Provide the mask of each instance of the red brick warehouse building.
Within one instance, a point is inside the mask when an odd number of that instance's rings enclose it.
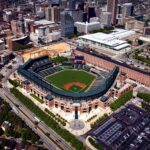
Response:
[[[127,77],[137,82],[147,86],[150,86],[150,72],[147,72],[134,67],[132,67],[124,63],[121,63],[117,61],[107,57],[92,53],[88,50],[78,48],[74,51],[75,55],[84,56],[85,61],[97,66],[104,68],[108,70],[112,70],[112,68],[116,67],[114,66],[119,66],[120,71],[126,74]]]

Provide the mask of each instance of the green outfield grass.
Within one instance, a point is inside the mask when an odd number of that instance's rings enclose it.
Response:
[[[63,71],[56,73],[52,75],[46,77],[47,80],[55,86],[64,90],[63,88],[65,84],[73,82],[78,82],[83,83],[87,85],[84,89],[79,88],[81,87],[76,86],[72,86],[69,90],[69,91],[74,92],[78,92],[82,90],[82,92],[86,90],[89,87],[96,77],[93,75],[89,73],[84,71],[72,70],[63,70]]]

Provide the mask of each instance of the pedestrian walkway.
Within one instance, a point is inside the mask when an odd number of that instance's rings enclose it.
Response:
[[[46,108],[56,115],[57,114],[61,114],[61,117],[68,121],[67,125],[66,123],[65,129],[66,129],[72,133],[73,134],[77,136],[83,135],[84,134],[90,130],[91,128],[90,124],[106,113],[108,114],[112,112],[111,111],[109,107],[105,109],[101,108],[98,108],[93,110],[89,113],[84,113],[80,114],[79,112],[79,117],[78,119],[82,121],[83,121],[84,125],[84,126],[85,127],[80,130],[72,129],[70,126],[70,122],[75,119],[75,113],[73,112],[74,113],[65,112],[59,108],[54,108],[56,107],[50,108],[46,105],[45,104],[45,103],[42,104],[35,99],[30,95],[30,92],[28,92],[24,89],[19,87],[16,88],[31,100],[33,102],[42,110],[45,111],[45,107]],[[91,118],[91,117],[95,116],[96,116],[96,117],[87,122],[87,120]]]

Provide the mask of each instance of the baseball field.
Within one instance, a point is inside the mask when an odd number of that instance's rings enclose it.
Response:
[[[92,83],[95,79],[96,77],[93,75],[87,72],[79,70],[63,70],[63,71],[55,73],[56,74],[51,75],[46,77],[47,81],[48,81],[53,85],[57,87],[66,91],[73,92],[82,92],[86,90]]]

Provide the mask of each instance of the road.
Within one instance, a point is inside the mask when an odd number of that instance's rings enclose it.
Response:
[[[11,101],[15,101],[14,100],[13,98],[12,100],[10,96],[7,96],[5,95],[9,93],[5,90],[4,89],[0,89],[0,93],[2,94],[0,94],[3,99],[9,103],[11,107],[16,109],[18,113],[17,114],[21,119],[25,121],[28,126],[36,133],[40,136],[41,140],[44,141],[44,145],[50,150],[56,150],[56,148],[57,146],[47,138],[45,134],[38,128],[36,127],[35,129],[35,125],[33,121],[31,120],[35,120],[34,118],[30,118],[28,117],[28,113],[24,113],[23,108],[19,107],[19,110],[14,103]]]
[[[6,72],[4,77],[2,81],[3,88],[0,89],[0,95],[3,99],[9,103],[12,108],[15,107],[15,109],[20,113],[16,114],[19,115],[30,127],[34,131],[40,136],[46,146],[49,150],[74,150],[69,143],[68,143],[63,139],[56,133],[43,122],[42,121],[38,123],[38,124],[35,128],[35,115],[19,101],[11,94],[8,87],[7,86],[7,81],[12,73],[16,71],[16,70],[19,66],[20,65],[22,60],[18,56],[18,63],[10,70]],[[17,104],[20,107],[16,107]]]

